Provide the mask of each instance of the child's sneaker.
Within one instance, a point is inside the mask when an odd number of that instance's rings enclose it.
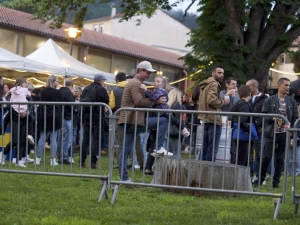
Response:
[[[29,143],[33,145],[35,144],[33,137],[30,135],[28,135],[27,138]]]

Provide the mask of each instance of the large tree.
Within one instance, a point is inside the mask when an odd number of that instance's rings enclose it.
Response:
[[[190,5],[197,4],[200,15],[197,20],[199,27],[190,32],[191,38],[188,45],[193,47],[192,52],[183,57],[187,66],[192,70],[199,67],[203,71],[192,79],[200,80],[208,76],[213,65],[219,63],[224,65],[226,76],[233,76],[239,78],[242,82],[253,77],[261,83],[266,84],[269,68],[279,55],[288,49],[292,42],[300,33],[300,21],[299,16],[300,0],[294,0],[189,0]],[[88,10],[88,5],[95,4],[108,3],[112,0],[30,0],[36,5],[37,9],[35,17],[45,21],[52,20],[51,27],[60,27],[65,20],[68,13],[73,12],[74,16],[73,21],[78,28],[82,27],[82,22]],[[167,10],[186,0],[178,0],[172,4],[167,0],[120,0],[124,20],[128,20],[135,15],[145,14],[147,17],[151,17],[155,12],[158,7]]]

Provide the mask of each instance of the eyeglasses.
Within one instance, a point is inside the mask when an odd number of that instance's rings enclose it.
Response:
[[[153,72],[148,71],[144,69],[142,70],[144,71],[149,75],[153,74],[151,73]]]

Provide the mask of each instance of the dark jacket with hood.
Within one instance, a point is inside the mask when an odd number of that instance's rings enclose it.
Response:
[[[239,112],[250,113],[252,112],[251,107],[244,99],[240,99],[233,105],[230,111],[231,112]],[[240,120],[239,121],[239,116],[233,116],[233,122],[236,123],[240,123],[240,129],[242,129],[246,132],[249,132],[250,128],[250,124],[249,126],[250,121],[250,117],[248,116],[240,116]]]
[[[82,93],[81,99],[83,99],[87,96],[92,95],[93,102],[98,103],[102,103],[109,104],[109,97],[106,89],[103,87],[97,82],[93,82],[92,84],[84,88],[83,92]],[[96,107],[92,107],[92,121],[93,125],[98,125],[99,123],[99,118],[101,114],[102,116],[102,121],[103,121],[105,114],[104,107],[102,106],[94,106]],[[90,109],[89,107],[86,109],[84,109],[84,116],[89,120],[90,113]],[[101,113],[100,111],[100,107],[103,111]],[[95,88],[94,91],[91,89]]]
[[[75,102],[73,95],[71,91],[68,87],[61,87],[59,90],[61,93],[64,101],[62,102]],[[64,108],[64,119],[67,120],[71,120],[71,116],[73,112],[72,107],[71,105],[65,105]]]
[[[260,96],[257,96],[254,101],[253,103],[251,98],[248,102],[251,107],[253,113],[261,113],[262,111],[263,106],[264,102],[268,97],[263,93],[261,93]],[[264,117],[254,117],[254,122],[255,120],[256,126],[260,129],[262,126],[262,118]]]

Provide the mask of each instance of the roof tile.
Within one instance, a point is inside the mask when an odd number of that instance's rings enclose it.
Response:
[[[181,57],[180,55],[138,43],[126,40],[116,37],[86,29],[82,29],[82,35],[75,41],[81,44],[118,53],[129,56],[162,64],[173,66],[179,68],[184,68],[184,61],[177,59]],[[3,7],[0,7],[0,25],[8,26],[33,32],[39,33],[42,35],[50,35],[62,39],[67,39],[67,33],[63,30],[72,26],[71,24],[64,23],[62,29],[57,29],[51,30],[48,26],[49,22],[42,24],[40,20],[31,20],[32,15],[30,14],[7,8]]]

